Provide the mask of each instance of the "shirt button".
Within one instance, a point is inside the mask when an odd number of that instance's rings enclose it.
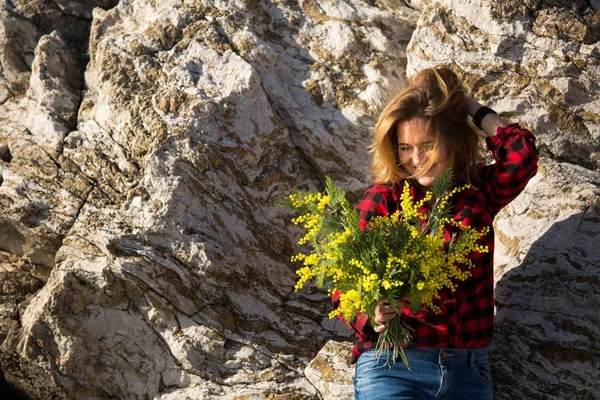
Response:
[[[457,322],[457,317],[455,316],[451,316],[449,320],[451,323],[456,324]]]

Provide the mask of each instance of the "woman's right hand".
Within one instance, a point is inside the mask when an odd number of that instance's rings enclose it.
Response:
[[[375,332],[379,333],[383,332],[386,328],[385,323],[390,320],[394,318],[398,315],[395,310],[387,300],[383,300],[377,304],[375,311],[375,324],[374,328]],[[399,302],[398,307],[400,310],[402,307],[402,302]]]

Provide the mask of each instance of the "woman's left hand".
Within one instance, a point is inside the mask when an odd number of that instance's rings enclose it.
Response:
[[[397,316],[396,310],[392,306],[387,300],[383,300],[377,304],[375,311],[375,322],[377,325],[373,327],[375,332],[379,333],[383,332],[386,328],[385,322],[391,320]],[[401,306],[401,304],[398,305]]]

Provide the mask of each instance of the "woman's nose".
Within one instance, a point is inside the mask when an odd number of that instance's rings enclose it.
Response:
[[[413,153],[412,160],[413,164],[417,166],[423,163],[425,158],[424,153],[423,151],[419,149],[415,149]]]

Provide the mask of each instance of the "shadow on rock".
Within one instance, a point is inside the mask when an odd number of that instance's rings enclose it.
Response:
[[[2,399],[15,400],[30,400],[32,399],[23,392],[17,388],[10,385],[5,379],[4,375],[0,370],[0,396]]]
[[[491,355],[495,386],[495,394],[497,399],[596,399],[599,379],[600,363],[600,346],[597,339],[600,334],[600,248],[597,244],[597,238],[600,233],[600,214],[590,207],[586,212],[573,215],[557,223],[535,242],[521,264],[505,273],[496,285],[496,327],[491,349]]]

